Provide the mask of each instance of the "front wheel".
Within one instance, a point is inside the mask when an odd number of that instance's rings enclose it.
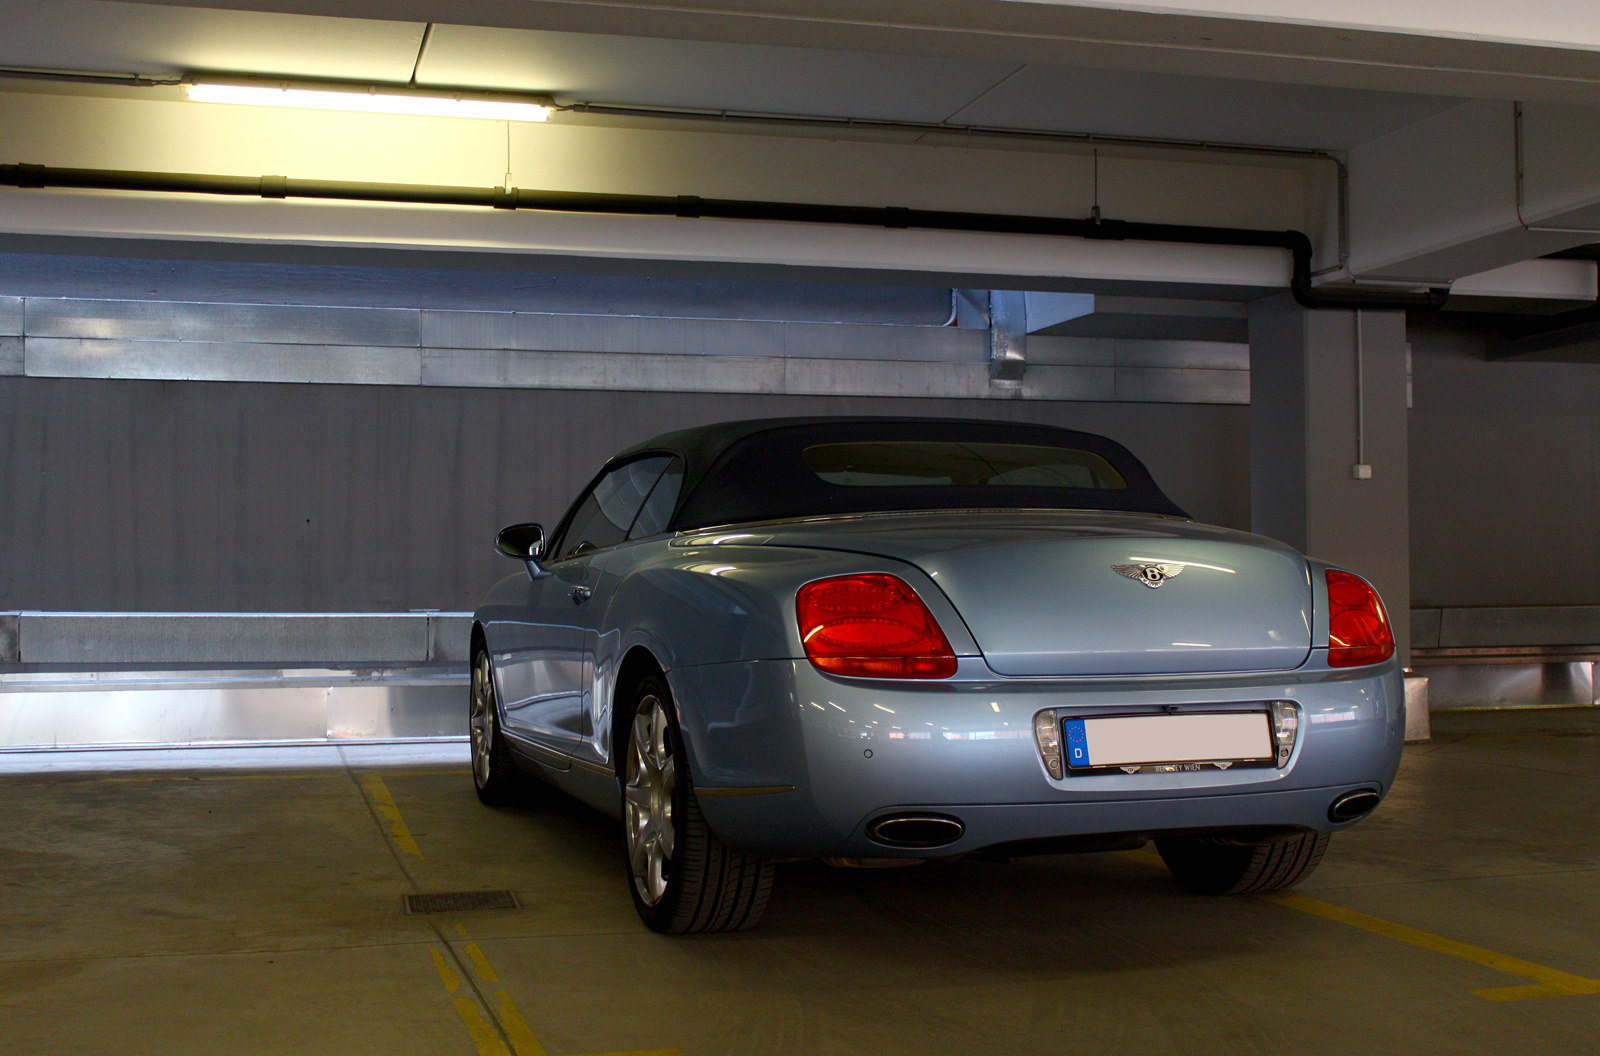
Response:
[[[473,651],[469,704],[469,722],[472,770],[477,797],[485,804],[497,806],[507,805],[516,801],[522,786],[521,775],[507,745],[498,728],[498,715],[495,688],[487,650],[481,644]]]
[[[1330,841],[1329,834],[1308,832],[1287,840],[1253,845],[1241,845],[1201,838],[1159,838],[1155,841],[1158,851],[1178,884],[1193,893],[1211,895],[1272,891],[1291,886],[1308,877],[1322,860]]]
[[[670,934],[742,930],[758,924],[770,895],[774,867],[764,858],[735,852],[724,845],[710,829],[698,807],[679,730],[664,679],[654,676],[644,679],[632,694],[627,743],[623,756],[623,809],[626,837],[627,873],[635,907],[644,923],[653,930]]]

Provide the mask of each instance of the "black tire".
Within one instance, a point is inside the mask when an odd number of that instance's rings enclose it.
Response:
[[[770,897],[774,869],[767,859],[730,850],[709,828],[698,806],[670,693],[664,679],[652,675],[642,680],[627,697],[620,751],[624,825],[624,867],[630,891],[641,920],[655,932],[675,934],[745,930],[758,924]]]
[[[1200,838],[1157,838],[1157,849],[1178,884],[1193,893],[1206,895],[1237,894],[1277,890],[1299,883],[1311,874],[1323,858],[1330,841],[1329,834],[1308,832],[1291,839],[1263,844],[1241,845]]]
[[[508,806],[521,798],[525,789],[525,780],[499,730],[497,699],[488,653],[480,641],[474,646],[469,689],[469,726],[472,754],[472,769],[476,794],[482,803],[493,806]]]

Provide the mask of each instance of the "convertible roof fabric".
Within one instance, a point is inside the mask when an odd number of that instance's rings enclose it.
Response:
[[[674,530],[811,516],[888,511],[992,508],[1085,509],[1189,516],[1162,493],[1144,466],[1120,444],[1099,435],[1034,424],[939,418],[807,417],[726,422],[665,434],[621,452],[608,466],[651,452],[672,452],[685,460],[685,477],[678,507],[668,527]],[[931,441],[1062,446],[1091,452],[1105,458],[1127,481],[1125,490],[1028,486],[905,485],[873,486],[832,484],[822,479],[806,464],[804,450],[814,445],[874,441]]]

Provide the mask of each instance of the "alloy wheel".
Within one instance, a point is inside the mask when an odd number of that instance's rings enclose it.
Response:
[[[633,723],[628,754],[624,798],[629,859],[635,886],[640,898],[649,906],[657,905],[666,894],[675,844],[672,800],[676,785],[676,762],[672,748],[669,717],[660,698],[653,694],[641,698]]]
[[[471,743],[471,757],[474,779],[480,788],[487,787],[491,777],[491,763],[494,744],[495,703],[492,678],[487,652],[478,652],[473,666],[471,701],[469,720]]]

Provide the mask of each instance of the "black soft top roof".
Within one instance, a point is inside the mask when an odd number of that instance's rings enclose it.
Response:
[[[685,475],[679,503],[669,527],[674,530],[805,516],[884,511],[988,508],[1087,509],[1189,516],[1162,493],[1144,466],[1122,445],[1099,435],[1043,425],[963,419],[892,417],[799,417],[726,422],[664,434],[626,450],[607,463],[611,466],[649,452],[672,452],[685,460]],[[936,440],[962,442],[995,442],[1063,446],[1085,450],[1104,457],[1126,480],[1127,489],[1109,490],[1051,487],[869,486],[829,484],[804,462],[803,449],[816,444],[886,440]]]

